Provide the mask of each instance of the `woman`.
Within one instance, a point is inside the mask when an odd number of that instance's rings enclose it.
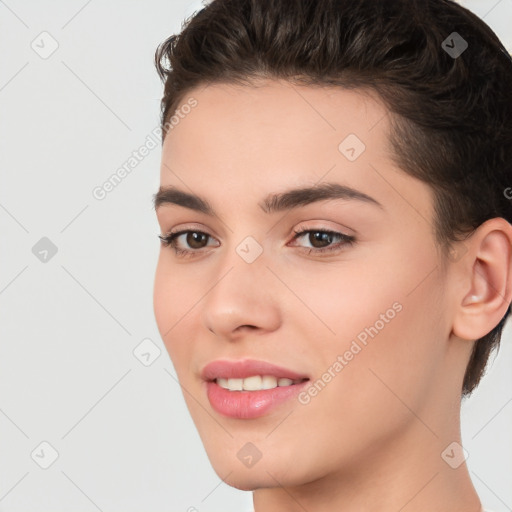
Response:
[[[512,298],[512,207],[505,191],[512,181],[512,61],[493,31],[471,12],[451,1],[299,0],[266,3],[256,0],[215,0],[190,19],[178,36],[172,36],[157,49],[156,64],[166,86],[162,102],[162,158],[160,190],[154,195],[162,245],[155,278],[154,303],[157,325],[175,368],[188,407],[216,474],[229,485],[253,492],[255,512],[308,510],[450,512],[479,512],[483,509],[469,475],[460,433],[460,402],[477,387],[492,349],[498,345]]]

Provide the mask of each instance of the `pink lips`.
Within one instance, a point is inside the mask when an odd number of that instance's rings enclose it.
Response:
[[[217,360],[206,365],[201,372],[201,377],[205,380],[210,381],[219,378],[244,378],[256,375],[270,375],[279,378],[288,378],[294,380],[308,378],[307,375],[297,373],[286,368],[277,366],[263,361],[246,359],[239,361]]]
[[[252,419],[265,415],[274,408],[295,396],[309,383],[306,381],[288,386],[281,386],[271,389],[255,391],[231,391],[223,388],[214,381],[218,378],[244,378],[256,375],[270,375],[278,378],[287,378],[292,380],[309,379],[308,376],[263,361],[251,360],[234,361],[218,360],[205,366],[200,375],[205,381],[206,393],[211,406],[217,412],[227,417],[239,419]]]

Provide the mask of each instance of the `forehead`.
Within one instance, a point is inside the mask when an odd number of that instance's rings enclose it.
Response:
[[[232,84],[213,84],[196,88],[189,92],[178,107],[169,134],[164,143],[164,149],[172,150],[173,155],[179,155],[184,142],[193,142],[204,150],[220,145],[237,149],[237,153],[248,153],[254,150],[277,153],[279,148],[293,150],[298,153],[309,148],[301,146],[303,142],[321,137],[326,142],[319,150],[329,148],[344,136],[353,133],[376,149],[386,141],[387,111],[376,95],[368,90],[348,90],[337,87],[300,86],[284,81],[260,81],[253,86],[243,86]],[[191,109],[187,105],[192,99],[196,105]]]
[[[340,151],[340,144],[348,138],[348,142],[356,142],[358,154],[364,148],[363,160],[372,159],[382,161],[387,152],[387,131],[388,121],[386,108],[367,92],[330,87],[306,86],[296,86],[284,81],[260,81],[254,86],[242,86],[231,84],[216,84],[198,87],[185,96],[177,109],[163,147],[163,160],[191,170],[198,165],[203,166],[206,156],[209,170],[221,165],[224,170],[232,166],[239,173],[242,167],[252,170],[273,167],[284,170],[287,162],[302,162],[302,167],[312,169],[330,164],[326,170],[341,157],[354,168],[359,164],[345,158]],[[191,108],[187,105],[192,102],[195,106]]]
[[[403,202],[407,196],[420,207],[423,195],[425,214],[430,211],[430,196],[426,186],[398,169],[391,159],[391,149],[388,142],[389,112],[375,94],[368,90],[348,90],[336,87],[300,86],[283,81],[261,81],[255,86],[243,86],[230,84],[213,84],[196,88],[185,96],[175,112],[177,123],[173,125],[165,139],[162,154],[161,185],[173,185],[183,189],[193,189],[201,195],[213,197],[218,202],[220,195],[229,200],[250,195],[261,197],[289,187],[315,184],[322,180],[339,182],[359,189],[377,198]],[[194,104],[194,108],[183,108],[187,103]]]

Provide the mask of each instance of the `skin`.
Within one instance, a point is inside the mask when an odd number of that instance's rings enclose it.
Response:
[[[511,262],[512,227],[503,219],[489,219],[459,248],[459,256],[443,263],[433,235],[433,195],[429,187],[395,167],[387,144],[388,112],[375,96],[358,91],[295,85],[281,81],[264,81],[256,87],[216,84],[189,91],[199,104],[166,135],[162,151],[161,186],[171,185],[206,198],[218,214],[214,217],[169,203],[156,208],[161,234],[184,227],[212,236],[194,247],[184,234],[178,245],[195,252],[190,258],[177,256],[171,247],[162,247],[155,275],[154,309],[159,331],[171,358],[187,404],[214,470],[226,483],[239,489],[253,490],[255,512],[291,511],[480,512],[481,505],[464,462],[454,470],[440,455],[453,442],[460,442],[460,401],[463,377],[474,341],[491,330],[505,313],[512,295]],[[213,359],[261,359],[319,379],[365,328],[373,325],[396,302],[403,307],[306,406],[293,398],[259,419],[243,420],[224,417],[211,409],[199,371]],[[267,194],[328,181],[348,185],[376,199],[384,208],[352,199],[327,200],[279,213],[265,214],[257,205]],[[306,234],[294,240],[296,228],[336,231],[356,236],[356,241],[324,255],[306,252],[308,248],[323,246]],[[366,150],[352,163],[337,149],[341,141],[351,132],[364,142]],[[234,249],[249,235],[256,239],[264,251],[253,263],[246,263]],[[263,455],[250,469],[240,462],[236,453],[250,441]]]

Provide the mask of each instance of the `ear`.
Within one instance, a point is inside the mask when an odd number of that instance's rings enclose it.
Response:
[[[464,241],[467,251],[463,258],[457,263],[460,280],[460,293],[457,299],[456,312],[453,323],[453,333],[460,338],[468,340],[475,340],[484,336],[494,329],[506,313],[512,298],[512,227],[504,218],[492,218],[480,225],[470,238]]]

